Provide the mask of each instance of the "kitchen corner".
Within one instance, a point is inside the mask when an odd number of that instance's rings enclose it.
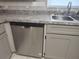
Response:
[[[1,2],[1,6],[3,5],[7,7],[5,8],[0,9],[0,35],[1,33],[0,37],[1,39],[0,46],[0,59],[19,59],[17,58],[21,59],[23,58],[26,59],[33,59],[31,58],[36,59],[79,59],[79,51],[78,53],[79,49],[79,20],[77,20],[73,17],[73,19],[69,14],[68,18],[67,15],[63,14],[64,13],[60,14],[62,12],[57,11],[57,10],[50,9],[46,7],[45,2],[45,0],[38,0],[35,2],[31,2],[25,3],[25,2],[20,5],[21,2],[17,4],[16,2],[14,6],[14,1],[11,5],[11,3],[7,3],[3,4]],[[70,21],[72,20],[76,20],[77,21]],[[21,57],[16,57],[19,56]],[[59,14],[57,13],[59,12]]]

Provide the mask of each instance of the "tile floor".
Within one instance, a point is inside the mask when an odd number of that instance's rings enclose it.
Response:
[[[19,55],[13,54],[11,58],[12,59],[37,59],[39,58],[35,58],[23,56]]]

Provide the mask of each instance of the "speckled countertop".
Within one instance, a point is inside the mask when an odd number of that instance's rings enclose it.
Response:
[[[51,18],[48,12],[43,10],[44,11],[7,11],[3,10],[5,11],[0,11],[1,15],[0,13],[0,23],[5,22],[24,22],[28,23],[26,22],[31,23],[36,23],[49,24],[55,24],[68,25],[79,25],[79,21],[74,21],[76,22],[72,21],[68,22],[70,21],[51,21]],[[3,14],[3,12],[4,12],[4,13]]]
[[[32,23],[36,23],[49,24],[53,24],[51,25],[55,24],[66,25],[79,25],[79,22],[75,22],[69,21],[71,22],[65,21],[51,21],[49,15],[4,15],[0,16],[0,23],[3,22],[21,22]]]

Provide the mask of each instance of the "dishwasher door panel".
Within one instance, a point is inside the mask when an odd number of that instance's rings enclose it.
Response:
[[[11,28],[12,26],[12,30],[15,44],[16,52],[18,54],[29,56],[38,57],[42,57],[42,56],[43,52],[42,54],[43,50],[42,48],[43,46],[43,27],[38,27],[32,26],[26,27],[22,26],[12,25]]]

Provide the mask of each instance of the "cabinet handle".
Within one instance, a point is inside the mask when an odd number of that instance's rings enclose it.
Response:
[[[47,36],[45,34],[45,39],[47,39]]]
[[[44,52],[44,56],[45,58],[45,54]]]

